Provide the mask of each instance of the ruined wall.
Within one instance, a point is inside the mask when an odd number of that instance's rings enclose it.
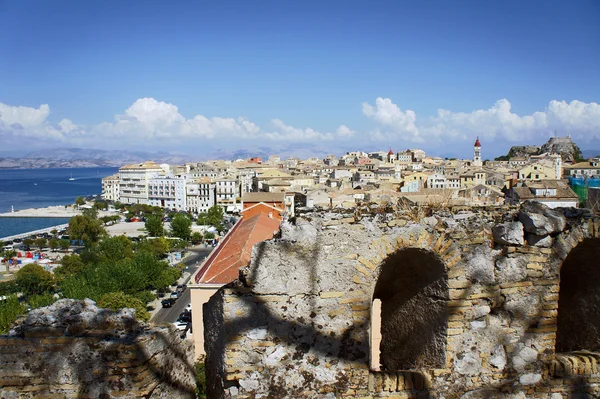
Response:
[[[34,310],[7,336],[0,337],[0,398],[17,398],[194,398],[193,350],[167,327],[150,327],[136,322],[131,309],[125,309],[117,313],[96,307],[93,301],[79,301],[64,299],[49,307]]]
[[[282,238],[255,246],[251,265],[241,271],[240,280],[223,289],[205,305],[205,329],[212,340],[207,338],[207,373],[215,379],[210,398],[373,398],[377,397],[400,398],[566,398],[577,392],[590,392],[596,398],[600,393],[600,374],[597,368],[599,356],[593,352],[555,353],[561,264],[581,241],[600,238],[600,222],[583,210],[554,211],[528,202],[520,210],[506,208],[502,211],[481,209],[456,213],[442,212],[418,220],[410,211],[375,215],[316,213],[299,215],[295,225],[282,225]],[[378,281],[385,285],[392,277],[382,272],[388,262],[408,273],[414,273],[419,264],[430,265],[432,261],[413,253],[414,260],[393,263],[393,258],[407,252],[408,248],[438,260],[444,266],[444,275],[399,287],[399,292],[416,285],[421,287],[400,302],[415,304],[403,318],[410,327],[409,337],[421,334],[427,343],[443,342],[443,365],[433,365],[428,360],[407,369],[397,370],[383,362],[380,369],[370,367],[371,308]],[[431,314],[438,314],[434,308],[416,305],[418,298],[436,301],[446,310],[446,322],[431,323]],[[396,345],[396,351],[410,353],[416,346],[410,340]]]

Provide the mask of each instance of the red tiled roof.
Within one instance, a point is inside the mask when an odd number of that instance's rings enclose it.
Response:
[[[478,136],[474,145],[476,147],[481,147],[481,145]]]
[[[236,224],[231,232],[225,237],[223,242],[215,249],[215,251],[205,263],[200,271],[196,274],[196,283],[219,284],[226,284],[238,278],[239,269],[249,264],[251,257],[252,248],[255,244],[272,238],[274,233],[279,230],[279,221],[269,217],[265,214],[259,214],[247,219],[243,219]]]

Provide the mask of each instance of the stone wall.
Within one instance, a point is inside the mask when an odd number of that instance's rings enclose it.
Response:
[[[9,335],[0,337],[0,398],[195,398],[195,386],[193,370],[193,350],[168,327],[151,327],[136,322],[132,309],[125,309],[117,313],[104,309],[98,309],[92,301],[77,301],[64,299],[49,307],[34,310],[12,330]]]
[[[566,209],[558,211],[528,202],[521,209],[507,208],[500,210],[477,209],[455,213],[440,211],[422,219],[410,210],[375,214],[307,213],[298,216],[295,225],[283,224],[281,238],[255,246],[250,266],[241,271],[239,280],[224,288],[205,305],[207,373],[212,379],[211,398],[431,398],[568,398],[574,393],[600,395],[600,373],[597,367],[599,356],[582,348],[577,352],[555,354],[561,265],[580,241],[595,247],[600,236],[600,221],[584,210]],[[410,292],[399,302],[413,306],[402,317],[409,331],[397,330],[413,340],[394,342],[396,350],[416,359],[442,340],[443,352],[435,349],[433,358],[443,356],[441,365],[424,358],[407,369],[394,369],[400,362],[370,366],[371,340],[371,308],[378,284],[387,285],[393,278],[399,292]],[[403,279],[383,272],[389,265],[413,276],[419,268],[435,267],[431,257],[443,264],[443,278],[425,276],[420,280]],[[600,281],[592,281],[586,289],[592,290],[582,303],[592,311],[599,308]],[[385,307],[389,296],[382,295],[382,356],[386,340],[395,338],[393,328],[386,332]],[[585,318],[570,321],[595,331]],[[433,316],[440,308],[445,310],[444,321]],[[427,343],[420,354],[417,336]]]

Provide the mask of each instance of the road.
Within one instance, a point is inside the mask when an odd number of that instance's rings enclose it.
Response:
[[[155,322],[168,322],[172,323],[176,321],[180,314],[190,302],[190,293],[188,288],[184,292],[171,308],[161,308],[150,321]],[[205,247],[201,245],[189,249],[190,254],[182,261],[188,268],[186,271],[190,273],[190,278],[189,276],[183,284],[186,284],[202,262],[202,260],[214,249],[211,247]]]

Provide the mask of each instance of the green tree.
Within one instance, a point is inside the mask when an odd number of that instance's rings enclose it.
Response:
[[[147,321],[150,319],[150,315],[147,311],[145,305],[136,297],[119,292],[112,292],[103,295],[97,303],[99,307],[111,309],[115,311],[124,308],[133,308],[136,314],[136,318],[143,321]]]
[[[224,213],[223,208],[217,205],[213,205],[210,209],[209,207],[207,214],[209,223],[216,228],[219,232],[223,231],[223,221]]]
[[[75,205],[79,206],[78,207],[85,204],[85,200],[84,197],[80,196],[77,196],[75,200]]]
[[[56,238],[57,233],[58,235],[58,230],[54,228],[54,230],[53,228],[50,232],[54,238],[55,236]]]
[[[203,237],[202,233],[198,232],[193,232],[191,236],[191,240],[193,244],[197,244],[203,241]]]
[[[98,219],[98,211],[97,209],[92,207],[93,208],[88,208],[83,210],[82,215],[86,216],[92,219]]]
[[[145,227],[148,232],[150,236],[157,237],[162,237],[164,234],[164,230],[163,223],[160,216],[155,215],[151,215],[146,218]]]
[[[25,238],[23,241],[23,245],[30,247],[34,245],[34,240],[30,238]]]
[[[27,302],[32,309],[36,309],[36,308],[48,306],[52,304],[57,300],[53,294],[49,293],[44,293],[46,294],[37,295],[33,295],[27,298]]]
[[[40,237],[35,240],[35,244],[40,250],[46,246],[47,244],[47,239],[43,237]]]
[[[10,295],[4,300],[0,302],[0,334],[5,334],[9,331],[10,327],[17,317],[25,312],[25,306],[20,303],[16,295]]]
[[[60,247],[63,251],[67,251],[69,249],[70,245],[70,241],[67,239],[60,239],[59,241],[59,245]]]
[[[55,285],[55,279],[53,273],[47,271],[42,267],[33,263],[25,266],[16,273],[15,281],[23,293],[30,295],[46,293],[52,290]]]
[[[80,274],[86,267],[86,265],[78,254],[74,254],[72,255],[65,255],[61,260],[61,266],[57,267],[54,271],[55,275],[59,278],[62,279]]]
[[[207,232],[204,234],[204,238],[207,240],[211,240],[215,238],[215,234],[211,232]]]
[[[169,251],[169,240],[163,237],[152,239],[142,241],[137,245],[136,251],[143,251],[152,253],[156,258],[160,258],[164,255]]]
[[[93,207],[98,210],[106,210],[108,207],[107,203],[104,201],[95,201]]]
[[[97,252],[100,258],[108,262],[115,262],[125,258],[133,258],[132,244],[130,239],[124,236],[115,236],[113,237],[107,237],[100,241],[98,247]]]
[[[190,218],[185,214],[177,213],[171,221],[171,229],[172,235],[179,238],[183,240],[189,240],[192,232],[191,228],[192,222]]]
[[[101,221],[91,217],[88,215],[78,215],[71,218],[69,222],[69,234],[72,239],[83,240],[86,247],[90,247],[99,241],[102,237],[106,235],[106,232]]]
[[[17,251],[13,249],[7,249],[2,252],[2,256],[6,259],[11,259],[17,256]]]
[[[52,251],[54,251],[59,248],[59,240],[53,238],[49,240],[49,245]]]

